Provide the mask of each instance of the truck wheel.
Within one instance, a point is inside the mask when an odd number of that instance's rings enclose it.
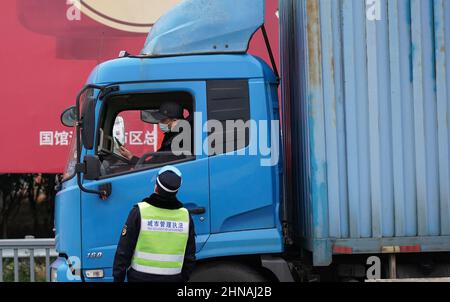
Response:
[[[191,276],[190,282],[267,282],[270,280],[265,277],[263,273],[254,268],[244,264],[237,262],[210,262],[208,263],[198,264]]]

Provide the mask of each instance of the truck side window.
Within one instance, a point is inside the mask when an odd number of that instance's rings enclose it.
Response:
[[[215,124],[217,129],[210,131],[210,133],[214,131],[217,136],[221,134],[223,138],[222,142],[222,146],[218,146],[213,140],[209,145],[209,155],[212,156],[230,152],[242,149],[249,145],[249,128],[247,123],[250,118],[250,110],[248,80],[211,80],[207,82],[207,106],[208,122],[211,126]],[[210,135],[207,136],[211,139]]]
[[[157,168],[167,164],[171,164],[194,159],[192,148],[193,131],[189,131],[188,143],[181,140],[181,146],[185,146],[190,150],[184,149],[181,155],[178,149],[172,150],[171,143],[177,136],[185,138],[186,134],[173,131],[165,133],[159,128],[158,121],[151,118],[151,114],[158,111],[163,102],[178,102],[183,109],[183,117],[176,122],[191,125],[193,121],[193,101],[190,93],[180,92],[113,96],[105,105],[100,123],[97,153],[102,163],[101,170],[103,177],[147,169]]]

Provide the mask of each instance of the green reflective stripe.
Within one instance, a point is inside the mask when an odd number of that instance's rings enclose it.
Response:
[[[148,253],[163,254],[184,254],[186,244],[180,244],[186,242],[187,244],[188,235],[184,233],[179,234],[179,233],[149,232],[141,232],[136,246],[136,250]]]
[[[173,275],[180,274],[182,270],[182,267],[176,268],[161,268],[145,266],[134,263],[130,266],[137,271],[145,273],[160,275]]]
[[[161,261],[170,261],[175,262],[184,260],[184,255],[166,254],[157,254],[135,251],[134,256],[134,257],[143,259]]]
[[[177,262],[171,261],[162,261],[150,260],[134,257],[133,258],[133,263],[139,264],[139,265],[155,267],[162,268],[177,268],[182,267],[183,263],[182,261],[175,261]]]

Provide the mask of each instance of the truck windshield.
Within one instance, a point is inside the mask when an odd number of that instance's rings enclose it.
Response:
[[[62,181],[65,181],[71,179],[75,174],[75,168],[77,156],[76,147],[77,149],[76,138],[74,135],[73,137],[70,144],[69,154],[68,158],[63,175],[63,177]]]

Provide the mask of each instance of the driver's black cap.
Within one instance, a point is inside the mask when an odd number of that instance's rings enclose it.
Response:
[[[183,110],[181,106],[177,103],[176,102],[168,101],[169,102],[165,102],[162,104],[157,112],[153,112],[152,115],[156,120],[160,121],[167,118],[174,118],[178,119],[183,118]]]

